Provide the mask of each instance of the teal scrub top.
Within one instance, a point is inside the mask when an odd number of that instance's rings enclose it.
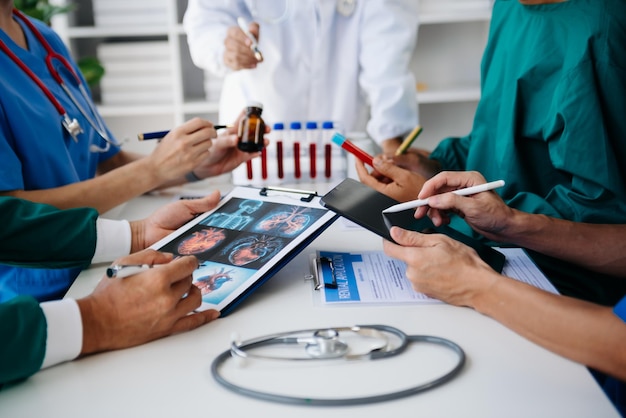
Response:
[[[515,0],[497,0],[494,5],[489,37],[481,68],[481,95],[471,133],[463,138],[447,138],[431,153],[431,158],[439,161],[444,170],[477,170],[489,180],[504,179],[507,185],[498,191],[507,204],[522,211],[589,223],[626,223],[626,3],[622,0],[571,0],[561,3],[526,6]],[[532,253],[561,292],[607,304],[614,304],[626,291],[622,281],[606,278],[606,283],[597,275],[585,271],[588,283],[583,284],[567,279],[561,283],[559,277],[566,273],[581,274],[581,270]],[[451,226],[469,235],[474,235],[468,225],[456,217]]]

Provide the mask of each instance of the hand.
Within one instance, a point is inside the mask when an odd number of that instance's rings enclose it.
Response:
[[[201,199],[182,200],[171,203],[157,210],[147,218],[137,221],[130,222],[132,239],[131,248],[131,253],[141,250],[146,248],[178,229],[198,215],[206,212],[214,208],[220,200],[220,194],[218,190]]]
[[[425,150],[414,148],[409,148],[405,153],[399,156],[392,156],[393,162],[398,166],[413,172],[420,174],[426,178],[430,178],[441,170],[439,162],[435,160],[430,160],[430,152]]]
[[[237,148],[238,138],[238,128],[241,121],[245,116],[245,111],[242,111],[232,126],[228,128],[214,141],[208,156],[196,167],[192,170],[198,178],[206,178],[222,174],[233,170],[242,163],[257,157],[261,154],[259,153],[250,153],[241,151]],[[266,125],[264,134],[270,133],[270,128]],[[269,141],[265,139],[265,146],[268,147]]]
[[[214,310],[192,313],[201,305],[201,295],[199,289],[192,284],[191,274],[197,267],[197,259],[191,256],[183,257],[173,260],[172,254],[159,253],[153,250],[145,250],[116,260],[116,264],[140,264],[159,265],[144,272],[121,279],[103,278],[91,295],[77,301],[80,310],[83,326],[83,343],[81,354],[86,354],[108,350],[119,349],[139,345],[175,333],[191,330],[209,322],[220,315]]]
[[[226,66],[235,71],[243,69],[253,69],[257,67],[258,62],[251,48],[252,42],[237,25],[228,28],[226,37],[224,41],[225,48],[224,55],[224,62]],[[249,32],[259,41],[259,25],[255,22],[249,23]]]
[[[195,117],[169,132],[160,142],[156,149],[149,156],[144,159],[144,163],[149,165],[149,172],[154,174],[158,178],[159,184],[179,179],[197,166],[208,157],[212,143],[212,139],[218,136],[211,122]]]
[[[381,142],[381,148],[384,155],[393,156],[397,149],[400,145],[401,143],[401,139],[399,138],[391,138],[385,140]]]
[[[458,189],[486,183],[485,179],[479,172],[442,172],[426,182],[419,194],[418,198],[422,199],[429,198],[429,206],[421,207],[416,210],[415,217],[420,218],[427,214],[436,226],[449,223],[448,211],[454,212],[463,218],[473,229],[487,238],[496,241],[506,240],[506,230],[513,222],[520,213],[506,205],[502,199],[493,191],[482,192],[471,196],[459,196],[450,192]]]
[[[390,197],[402,202],[416,199],[419,192],[426,179],[420,175],[404,169],[395,165],[389,160],[383,157],[376,157],[374,160],[374,171],[370,173],[362,162],[356,160],[356,171],[361,182]]]
[[[384,240],[384,252],[389,256],[405,262],[407,266],[406,276],[411,282],[415,290],[436,299],[458,306],[468,306],[473,307],[475,298],[482,292],[488,291],[490,287],[500,276],[485,263],[481,259],[472,248],[441,234],[425,234],[405,230],[398,227],[392,227],[390,231],[392,239],[399,244]]]

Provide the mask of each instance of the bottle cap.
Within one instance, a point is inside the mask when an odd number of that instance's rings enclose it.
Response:
[[[302,127],[301,123],[297,121],[293,121],[295,122],[291,122],[290,127],[290,129],[301,129]]]
[[[247,103],[247,107],[256,107],[260,109],[263,109],[263,105],[261,102],[255,101],[248,101]]]
[[[284,128],[284,124],[282,122],[278,122],[274,124],[273,127],[274,130],[283,130]]]
[[[334,125],[332,121],[324,121],[322,125],[322,128],[325,129],[333,129],[334,127]]]
[[[317,126],[317,122],[313,121],[308,121],[306,124],[306,129],[317,129],[318,125]]]

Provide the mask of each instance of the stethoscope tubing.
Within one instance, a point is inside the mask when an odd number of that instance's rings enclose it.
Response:
[[[233,392],[249,397],[267,401],[296,405],[321,406],[349,406],[379,403],[403,398],[419,394],[439,386],[449,381],[459,374],[465,365],[466,357],[464,350],[457,344],[450,340],[440,337],[425,335],[407,335],[394,327],[376,325],[377,329],[385,328],[385,331],[394,333],[396,335],[403,334],[406,338],[406,344],[401,344],[396,350],[392,350],[389,355],[370,356],[371,360],[386,358],[399,354],[405,350],[409,344],[423,342],[444,346],[457,354],[458,359],[456,365],[449,371],[443,375],[428,382],[398,391],[363,397],[343,398],[319,398],[290,396],[267,392],[263,392],[237,385],[225,379],[220,373],[219,368],[232,354],[232,350],[227,350],[217,356],[211,364],[211,375],[220,385]],[[274,344],[275,335],[256,339],[251,343],[255,347],[262,346],[264,341],[268,344]],[[244,349],[252,348],[247,342],[239,346]],[[291,333],[279,334],[281,339],[284,334],[295,334]]]
[[[120,146],[108,136],[104,123],[100,118],[95,107],[91,102],[80,78],[70,63],[61,55],[52,49],[50,45],[43,36],[31,22],[18,10],[14,8],[13,12],[29,29],[37,39],[46,51],[46,56],[45,63],[51,75],[66,93],[77,108],[91,126],[106,143],[106,147],[102,149],[97,147],[100,152],[107,152],[111,145]],[[63,118],[68,119],[67,112],[62,105],[40,79],[34,74],[32,70],[17,57],[4,43],[0,41],[0,47],[22,71],[28,75],[31,79],[40,89]],[[72,77],[93,114],[94,118],[92,118],[70,91],[60,74],[55,68],[53,62],[54,60],[59,61]]]

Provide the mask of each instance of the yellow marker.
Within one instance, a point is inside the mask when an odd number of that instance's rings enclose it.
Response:
[[[395,152],[395,156],[403,155],[408,149],[416,138],[420,135],[423,129],[420,125],[417,125],[407,136]]]

